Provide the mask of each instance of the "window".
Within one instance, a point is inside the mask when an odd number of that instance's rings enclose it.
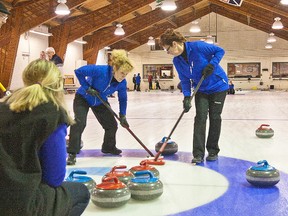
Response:
[[[272,62],[272,77],[275,78],[288,78],[288,62]]]
[[[228,77],[231,78],[260,78],[260,73],[261,63],[228,63],[227,65]]]
[[[143,79],[148,79],[148,75],[150,75],[151,74],[155,79],[158,75],[160,78],[161,79],[173,79],[174,75],[173,70],[173,65],[171,64],[144,64],[143,67]]]

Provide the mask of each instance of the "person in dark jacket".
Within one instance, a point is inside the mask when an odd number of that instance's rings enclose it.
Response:
[[[168,28],[160,37],[160,43],[166,51],[169,54],[174,56],[173,63],[178,73],[181,83],[183,95],[184,95],[183,106],[185,112],[189,111],[191,107],[191,87],[196,87],[202,76],[206,77],[195,96],[196,115],[194,121],[193,148],[193,157],[192,162],[197,164],[202,163],[205,153],[205,147],[206,125],[207,116],[209,113],[209,129],[206,146],[208,152],[207,161],[214,161],[218,159],[219,147],[218,143],[221,129],[221,115],[228,88],[228,79],[226,73],[219,64],[225,53],[223,49],[218,46],[201,41],[189,42],[178,32]]]
[[[141,77],[139,72],[138,75],[136,77],[136,89],[137,91],[141,91],[140,87],[141,81]]]
[[[109,154],[118,155],[122,153],[122,151],[116,147],[116,133],[118,126],[113,114],[100,100],[94,93],[99,94],[102,99],[108,103],[107,97],[117,91],[120,109],[119,114],[122,127],[130,127],[126,119],[127,99],[127,82],[125,78],[129,72],[133,71],[133,66],[128,58],[125,50],[112,50],[111,60],[108,65],[86,65],[75,70],[75,73],[81,86],[80,86],[75,95],[73,106],[76,124],[72,125],[70,129],[69,144],[67,150],[69,154],[67,161],[67,165],[74,165],[76,162],[76,156],[79,152],[81,147],[81,136],[86,126],[87,116],[89,109],[89,107],[105,131],[104,138],[101,150],[103,154]]]
[[[136,91],[136,85],[137,87],[136,82],[136,74],[134,74],[132,80],[134,87],[133,85],[133,90]]]
[[[49,47],[46,49],[46,53],[48,57],[49,61],[55,62],[53,63],[58,67],[62,67],[63,65],[63,61],[56,53],[54,48],[53,47]]]
[[[12,94],[1,99],[0,104],[0,195],[0,215],[11,216],[19,215],[24,216],[80,216],[83,212],[88,204],[90,199],[90,195],[86,186],[82,183],[68,182],[63,182],[66,171],[66,143],[65,138],[67,131],[67,126],[73,123],[73,119],[69,116],[64,104],[63,79],[59,70],[54,63],[38,59],[30,63],[25,69],[23,73],[23,77],[24,87],[14,91]]]

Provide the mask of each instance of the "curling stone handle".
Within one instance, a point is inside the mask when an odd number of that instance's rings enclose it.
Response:
[[[167,143],[169,139],[170,140],[171,139],[170,136],[168,140],[167,141],[167,137],[163,137],[161,141],[163,144],[166,140]]]
[[[151,171],[147,170],[142,170],[144,171],[138,171],[134,173],[134,176],[137,177],[138,176],[149,175],[149,179],[154,178],[155,178],[155,177]]]
[[[116,169],[125,169],[128,167],[125,165],[120,165],[118,166],[114,166],[111,171],[112,173],[115,172]]]
[[[72,178],[73,180],[74,174],[85,175],[87,174],[87,172],[82,170],[75,170],[71,172],[69,176],[69,178]]]
[[[256,163],[260,165],[263,164],[263,166],[267,167],[268,166],[269,166],[268,162],[266,160],[263,160],[259,161]]]
[[[261,124],[259,128],[260,130],[264,128],[262,127],[269,127],[271,125],[267,124]]]
[[[111,180],[114,181],[115,184],[119,184],[120,182],[120,180],[115,176],[111,176],[113,177],[106,177],[101,181],[104,182],[110,182]]]

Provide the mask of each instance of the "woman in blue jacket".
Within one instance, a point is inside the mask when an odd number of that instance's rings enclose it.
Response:
[[[184,96],[183,105],[185,112],[189,111],[191,107],[191,87],[196,87],[202,76],[206,77],[195,96],[196,115],[194,121],[193,148],[193,157],[192,162],[197,164],[202,163],[205,153],[205,147],[206,125],[207,116],[209,113],[209,131],[207,139],[206,146],[208,153],[206,160],[210,161],[214,161],[218,159],[218,152],[220,151],[218,143],[221,129],[221,115],[228,88],[228,79],[226,74],[219,64],[225,52],[222,48],[202,41],[188,42],[186,40],[180,33],[172,29],[168,29],[160,36],[160,42],[167,53],[174,56],[173,63],[178,73],[181,82],[182,90]]]
[[[119,113],[122,127],[129,127],[126,117],[127,99],[127,82],[125,78],[129,72],[133,71],[133,67],[127,56],[126,50],[113,50],[110,59],[109,65],[87,65],[75,70],[75,73],[81,86],[77,91],[74,98],[73,107],[76,124],[72,125],[70,129],[69,142],[67,150],[68,154],[67,165],[74,165],[76,162],[76,154],[80,152],[81,138],[82,134],[86,126],[88,112],[90,108],[97,119],[105,131],[102,147],[102,153],[109,154],[118,155],[122,153],[122,151],[116,147],[116,140],[117,122],[114,117],[114,116],[109,110],[99,99],[93,92],[98,92],[102,99],[108,103],[107,97],[117,91],[120,109]]]

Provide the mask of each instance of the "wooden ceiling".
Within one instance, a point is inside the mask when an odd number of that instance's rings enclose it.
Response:
[[[71,13],[66,16],[57,16],[54,11],[58,4],[56,0],[5,0],[1,1],[12,14],[9,17],[6,24],[0,29],[0,79],[8,81],[9,77],[5,76],[3,71],[11,71],[14,63],[17,51],[20,35],[35,27],[42,25],[47,25],[54,37],[49,37],[49,45],[54,47],[59,55],[62,56],[66,53],[67,44],[79,38],[83,37],[89,44],[84,45],[83,57],[90,63],[95,63],[98,51],[106,46],[113,48],[122,48],[127,50],[131,50],[146,43],[149,36],[156,38],[160,36],[167,28],[178,28],[212,12],[216,13],[254,28],[267,33],[271,33],[271,28],[275,17],[280,17],[285,27],[281,30],[273,31],[276,36],[288,41],[288,6],[281,5],[279,0],[243,0],[242,5],[239,7],[230,5],[220,0],[176,0],[177,9],[172,12],[165,12],[158,7],[154,8],[156,4],[156,0],[67,0],[67,6],[71,9]],[[125,36],[118,36],[114,35],[115,25],[120,22],[125,30]]]

